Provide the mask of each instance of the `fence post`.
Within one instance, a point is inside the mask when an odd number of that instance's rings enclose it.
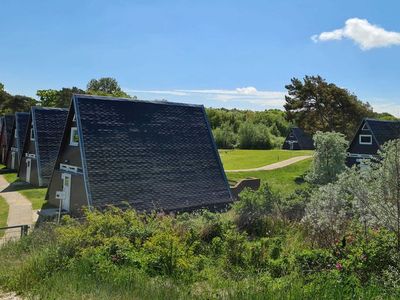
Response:
[[[28,233],[29,226],[27,225],[22,225],[21,228],[21,239],[24,235],[25,237]]]

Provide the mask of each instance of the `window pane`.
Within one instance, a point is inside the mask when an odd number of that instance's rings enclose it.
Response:
[[[372,141],[372,137],[370,136],[360,136],[360,141],[363,143],[371,143]]]
[[[77,143],[79,142],[79,138],[77,130],[74,130],[73,133],[73,141]]]

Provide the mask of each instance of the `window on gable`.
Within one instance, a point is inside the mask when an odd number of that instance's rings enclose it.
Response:
[[[30,140],[33,141],[35,140],[34,131],[33,127],[32,129],[31,127],[30,134]]]
[[[70,145],[73,146],[78,146],[79,142],[79,139],[77,127],[71,127],[70,138]]]
[[[372,143],[372,135],[359,135],[359,144],[364,145],[371,145]]]
[[[366,124],[368,123],[364,123],[364,126],[363,124],[362,130],[368,130],[369,131],[370,130],[368,125]]]
[[[76,115],[74,114],[72,121],[75,122],[76,122]]]

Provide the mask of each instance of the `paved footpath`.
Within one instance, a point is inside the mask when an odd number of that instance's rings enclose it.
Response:
[[[287,166],[298,162],[313,157],[309,155],[304,155],[306,156],[299,156],[295,157],[282,161],[264,166],[256,168],[247,169],[233,170],[225,170],[225,172],[246,172],[261,171],[265,171],[277,169],[282,168]]]
[[[1,174],[0,176],[0,195],[5,199],[9,206],[9,212],[7,222],[7,226],[23,225],[27,225],[31,226],[34,222],[32,206],[31,202],[21,194],[15,191],[8,191],[6,190],[10,185]],[[21,232],[19,228],[15,229],[11,229],[7,230],[3,238],[4,240],[17,239],[20,237]]]

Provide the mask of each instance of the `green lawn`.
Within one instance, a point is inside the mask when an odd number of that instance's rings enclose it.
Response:
[[[0,227],[6,227],[7,225],[7,221],[9,208],[7,203],[5,199],[4,198],[0,196]],[[1,238],[4,234],[4,230],[0,231],[0,236]]]
[[[18,187],[16,187],[16,190],[23,195],[29,200],[31,201],[32,205],[32,207],[34,210],[42,208],[47,206],[47,202],[45,199],[47,188],[39,188],[21,189]],[[11,184],[19,181],[19,180],[16,173],[5,173],[7,174],[2,174],[7,181]]]
[[[48,205],[46,200],[45,199],[47,188],[34,188],[32,189],[20,190],[19,192],[23,195],[29,200],[31,201],[32,205],[32,207],[34,210],[42,208],[46,208]]]
[[[280,150],[219,150],[220,156],[225,169],[230,170],[252,168],[260,167],[298,156],[307,155],[311,155],[314,151],[304,150],[300,151]]]
[[[302,180],[301,176],[309,169],[312,159],[307,159],[291,165],[286,167],[274,170],[268,171],[245,172],[233,173],[226,173],[227,177],[230,182],[236,182],[240,180],[245,178],[252,177],[260,178],[262,183],[267,182],[273,190],[280,192],[283,194],[287,195],[293,192],[297,189],[306,186],[306,183]]]
[[[5,179],[10,183],[14,183],[14,182],[18,181],[17,174],[15,173],[4,173],[6,174],[2,174]]]

